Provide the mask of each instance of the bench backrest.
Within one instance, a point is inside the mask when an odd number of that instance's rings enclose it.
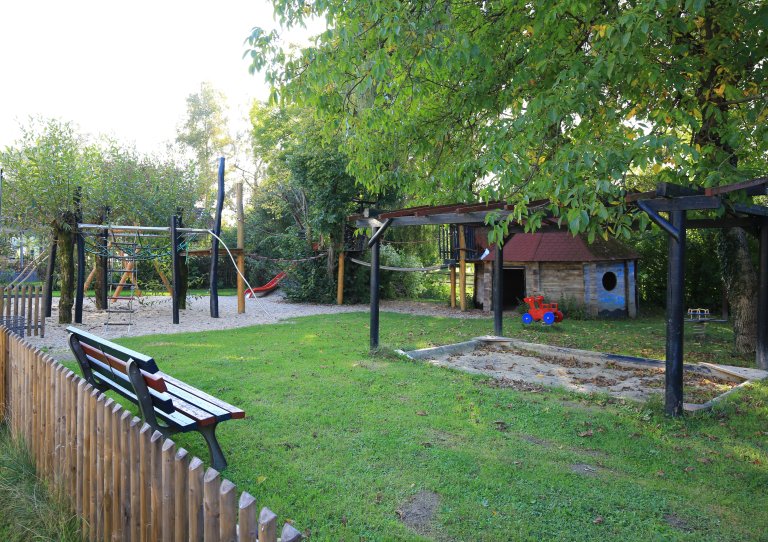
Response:
[[[111,342],[71,326],[66,329],[70,334],[69,340],[70,346],[81,368],[84,378],[101,391],[111,389],[135,403],[140,404],[140,396],[148,395],[154,407],[168,413],[175,412],[171,397],[167,393],[167,388],[164,376],[159,370],[153,358]]]

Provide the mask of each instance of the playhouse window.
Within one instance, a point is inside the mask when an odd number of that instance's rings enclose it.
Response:
[[[617,285],[617,277],[615,273],[609,271],[604,274],[602,278],[602,282],[603,288],[607,291],[612,291]]]

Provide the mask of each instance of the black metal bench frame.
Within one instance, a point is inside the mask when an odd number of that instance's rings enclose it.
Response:
[[[243,418],[245,414],[242,410],[205,393],[160,371],[154,359],[82,330],[71,326],[66,329],[69,333],[69,345],[77,360],[86,381],[102,392],[111,390],[138,405],[141,416],[147,424],[167,437],[180,432],[198,431],[203,437],[208,447],[213,468],[220,471],[227,467],[227,463],[215,434],[218,423],[231,419]]]

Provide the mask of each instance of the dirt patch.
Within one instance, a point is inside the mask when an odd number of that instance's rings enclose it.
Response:
[[[666,523],[672,527],[681,531],[687,532],[691,532],[694,530],[687,521],[674,514],[666,514],[663,516]]]
[[[519,437],[523,440],[532,444],[540,446],[547,447],[547,448],[552,446],[551,442],[545,439],[526,434],[520,434]]]
[[[600,468],[584,463],[578,463],[570,465],[570,470],[575,473],[585,476],[591,477],[595,477],[599,475]]]
[[[440,496],[436,493],[424,490],[413,496],[396,511],[397,515],[401,522],[418,533],[425,535],[431,531],[432,521],[438,509],[440,501]]]

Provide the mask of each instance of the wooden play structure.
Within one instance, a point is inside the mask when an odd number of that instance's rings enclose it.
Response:
[[[749,198],[768,195],[768,176],[728,185],[708,188],[693,188],[661,182],[654,190],[627,194],[624,200],[631,212],[644,213],[668,235],[667,312],[665,379],[665,412],[671,416],[683,415],[683,332],[685,317],[683,305],[684,291],[686,230],[693,228],[721,228],[742,227],[759,238],[758,336],[756,354],[757,369],[768,369],[768,206]],[[380,244],[386,232],[390,227],[424,225],[485,226],[490,219],[507,220],[514,211],[514,205],[502,201],[486,203],[420,207],[383,212],[369,212],[348,217],[358,228],[371,228],[371,235],[366,247],[371,250],[370,303],[370,348],[379,348],[379,326]],[[504,281],[502,248],[514,234],[525,233],[523,224],[509,222],[507,237],[488,249],[494,254],[492,272],[493,289],[494,335],[501,336]],[[543,218],[541,231],[557,230],[563,219],[549,215]],[[529,208],[544,209],[550,202],[543,200],[529,203]],[[687,217],[689,212],[697,212],[696,218]]]
[[[107,307],[108,325],[131,325],[131,316],[136,310],[134,302],[139,294],[136,262],[143,260],[151,261],[172,298],[172,320],[174,324],[179,324],[179,288],[181,281],[182,258],[191,255],[211,255],[211,263],[209,279],[210,303],[210,314],[212,318],[219,318],[217,281],[218,277],[218,255],[224,253],[236,258],[238,313],[245,312],[245,296],[244,275],[245,269],[242,183],[237,183],[238,232],[236,249],[219,249],[224,193],[224,157],[219,162],[218,189],[213,230],[183,227],[179,214],[172,215],[169,227],[151,226],[77,223],[78,272],[75,305],[75,323],[82,323],[82,316],[84,293],[97,271],[94,267],[86,281],[86,252],[91,252],[100,260],[102,291],[102,306]],[[208,234],[211,239],[211,248],[193,250],[188,246],[191,237]],[[173,276],[170,281],[160,270],[157,259],[170,256]],[[48,271],[48,297],[45,311],[50,315],[50,296],[55,250],[52,250]],[[158,238],[168,242],[157,244]],[[128,318],[112,317],[120,315]]]

